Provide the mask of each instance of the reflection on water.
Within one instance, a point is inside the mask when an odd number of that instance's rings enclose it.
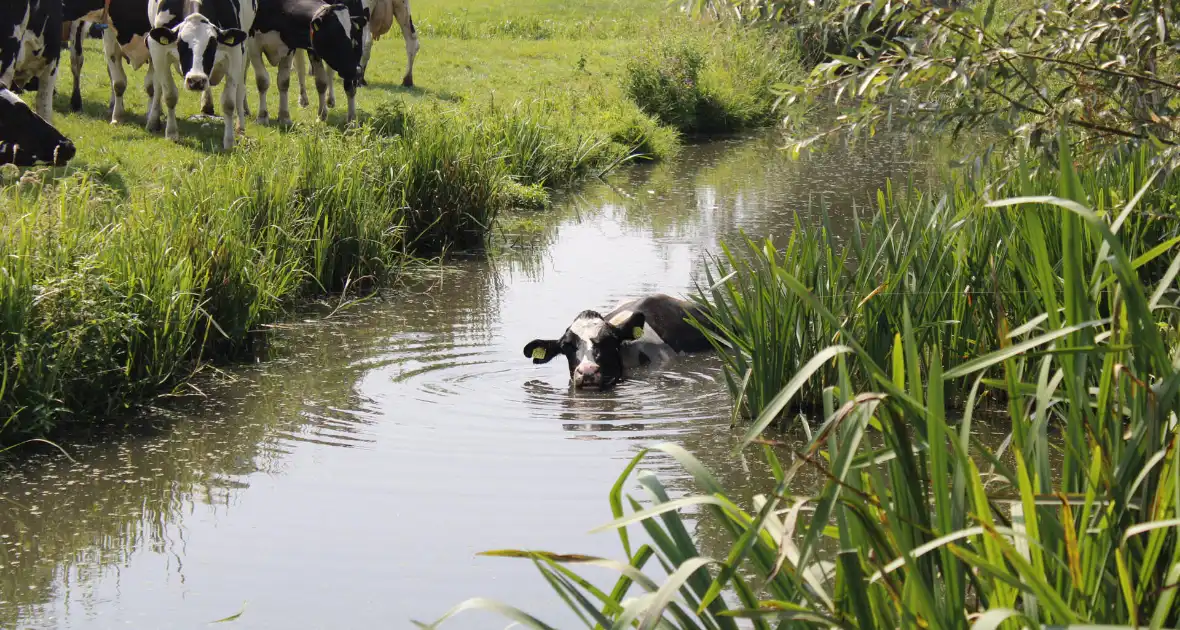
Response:
[[[727,486],[749,495],[766,489],[769,476],[755,449],[738,459],[717,358],[690,357],[663,371],[642,372],[612,392],[570,392],[564,365],[533,366],[520,352],[527,339],[556,336],[582,308],[604,308],[645,292],[687,293],[701,276],[702,260],[728,235],[788,235],[795,220],[813,221],[822,196],[837,232],[846,227],[854,204],[868,204],[886,177],[907,178],[915,163],[905,137],[883,138],[857,150],[838,150],[790,163],[768,136],[691,147],[677,163],[631,168],[569,196],[544,216],[541,234],[505,235],[505,246],[487,260],[457,262],[419,276],[385,297],[328,319],[293,322],[276,333],[274,358],[200,385],[211,397],[146,413],[127,435],[65,446],[73,460],[47,449],[6,469],[0,485],[0,625],[25,628],[190,628],[245,610],[234,625],[257,628],[407,627],[409,618],[432,619],[455,602],[478,594],[526,604],[559,626],[566,620],[529,564],[475,557],[480,550],[519,547],[616,555],[616,537],[584,533],[610,519],[607,492],[624,465],[642,447],[668,439],[680,443],[701,458]],[[683,491],[691,489],[681,470],[655,457],[646,464]],[[701,530],[709,553],[726,551],[705,523]],[[472,615],[453,627],[486,627],[489,618]]]

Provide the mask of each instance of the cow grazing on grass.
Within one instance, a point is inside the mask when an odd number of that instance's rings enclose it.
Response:
[[[0,164],[14,164],[18,166],[31,166],[38,163],[45,163],[62,166],[75,156],[76,149],[72,142],[64,136],[48,122],[29,108],[19,97],[9,90],[0,88]],[[0,28],[5,27],[4,23],[0,20]]]
[[[664,363],[679,353],[694,353],[712,350],[712,345],[707,336],[689,321],[694,320],[707,327],[709,322],[698,306],[660,293],[622,303],[604,316],[597,311],[587,310],[580,313],[558,340],[535,339],[524,346],[524,355],[537,364],[546,363],[558,356],[566,356],[571,380],[575,388],[593,387],[606,390],[625,378],[629,372],[639,366]]]
[[[362,52],[362,31],[365,19],[363,14],[354,15],[345,4],[334,4],[319,0],[260,0],[259,15],[252,33],[250,58],[254,68],[259,94],[259,121],[265,123],[269,120],[266,97],[270,82],[263,57],[271,64],[278,67],[279,108],[279,123],[290,123],[289,98],[291,67],[297,51],[308,51],[319,96],[319,120],[326,120],[328,114],[327,93],[330,83],[325,64],[341,76],[348,99],[348,123],[356,119],[355,96]]]
[[[103,55],[107,68],[111,89],[108,105],[111,124],[121,123],[125,113],[124,100],[128,79],[124,64],[128,63],[136,70],[151,62],[147,37],[152,25],[148,18],[148,0],[82,0],[64,0],[64,18],[69,27],[67,43],[71,58],[71,67],[74,83],[70,99],[71,111],[81,111],[83,105],[81,91],[81,74],[84,62],[83,43],[87,33],[94,34],[94,27],[102,26]],[[145,74],[143,87],[151,101],[153,95],[152,72],[150,67]]]
[[[148,129],[154,131],[159,129],[158,117],[161,107],[167,107],[165,137],[174,140],[180,139],[175,109],[180,97],[171,71],[174,63],[180,68],[187,90],[204,93],[225,80],[221,101],[224,120],[223,149],[232,149],[235,141],[235,114],[239,130],[245,129],[245,46],[258,11],[257,0],[149,0],[148,15],[153,27],[148,34],[155,88],[148,118]]]
[[[402,83],[405,87],[413,87],[413,64],[420,45],[410,11],[409,0],[348,0],[348,4],[353,14],[364,14],[367,18],[365,27],[362,32],[362,54],[360,75],[358,85],[363,86],[367,85],[366,74],[374,42],[389,32],[395,21],[400,26],[405,43],[407,56],[407,68]],[[306,70],[304,58],[298,54],[295,60],[300,92],[300,105],[306,107],[309,103],[306,88]],[[334,80],[333,74],[329,69],[329,85],[327,103],[329,107],[335,107]]]
[[[36,113],[50,125],[53,117],[52,103],[61,48],[62,8],[61,0],[3,0],[0,4],[0,87],[11,90],[36,89]]]

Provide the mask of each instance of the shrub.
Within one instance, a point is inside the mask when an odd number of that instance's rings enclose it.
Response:
[[[644,112],[686,134],[729,132],[765,124],[771,121],[775,99],[772,86],[791,72],[795,65],[783,39],[772,37],[768,31],[721,28],[707,30],[684,30],[654,42],[634,56],[628,63],[624,83],[625,92]]]

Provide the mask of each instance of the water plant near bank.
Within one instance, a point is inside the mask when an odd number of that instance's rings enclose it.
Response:
[[[932,628],[1127,627],[1168,628],[1180,623],[1180,447],[1180,375],[1174,358],[1180,343],[1176,313],[1180,261],[1170,240],[1137,257],[1127,245],[1134,231],[1125,229],[1143,197],[1097,212],[1070,160],[1063,158],[1056,196],[1019,196],[980,205],[1029,222],[1023,233],[1045,286],[1042,311],[1028,318],[998,314],[997,346],[949,366],[950,329],[925,334],[914,294],[897,300],[899,327],[887,332],[885,355],[869,347],[798,268],[781,266],[775,277],[799,301],[800,327],[822,325],[837,333],[808,359],[760,414],[740,442],[744,448],[760,441],[774,476],[748,507],[679,445],[663,444],[641,452],[628,465],[609,495],[614,520],[601,528],[619,535],[623,556],[618,560],[537,550],[501,550],[487,555],[529,559],[586,627],[736,628],[740,617],[749,627]],[[822,415],[806,445],[780,444],[762,433],[821,370],[833,374],[820,391]],[[658,475],[637,469],[652,450],[674,458],[692,477],[700,493],[674,497]],[[976,436],[983,398],[998,393],[1012,430],[1000,449],[989,448]],[[703,554],[689,524],[704,517],[727,533],[731,546],[724,558]],[[550,628],[545,622],[507,604],[478,599],[465,602],[432,625],[436,626],[462,611],[479,608],[497,611],[525,627]],[[593,581],[582,571],[591,567],[619,574],[613,585]],[[799,481],[802,472],[818,472],[822,487],[812,494]],[[963,405],[951,403],[948,385],[967,384]],[[634,546],[627,528],[639,525],[648,541]],[[1145,256],[1165,263],[1159,275],[1148,271]],[[626,492],[636,480],[646,493],[644,502]]]
[[[907,186],[897,195],[891,185],[880,191],[874,202],[859,209],[850,234],[834,234],[821,200],[812,226],[799,221],[780,249],[769,239],[728,245],[708,263],[697,299],[709,309],[711,323],[723,334],[712,338],[724,361],[728,388],[747,417],[761,415],[807,360],[835,340],[856,340],[878,364],[886,365],[892,348],[891,337],[910,317],[920,346],[940,348],[943,367],[950,369],[1003,346],[1012,330],[1058,309],[1067,289],[1057,267],[1065,254],[1060,221],[1044,212],[990,207],[987,200],[994,196],[1027,195],[1052,184],[1051,178],[1022,171],[1009,182],[989,185],[961,174],[927,192]],[[1142,277],[1154,283],[1166,270],[1165,254],[1176,242],[1174,196],[1177,180],[1161,178],[1150,166],[1152,152],[1144,150],[1116,165],[1090,169],[1078,175],[1079,196],[1118,226],[1122,242]],[[836,381],[836,371],[831,365],[801,384],[796,405],[818,409],[824,388]],[[823,306],[839,318],[839,326],[813,316],[807,303],[782,280],[789,275],[803,282]],[[1096,236],[1081,234],[1077,244],[1083,256],[1096,257],[1107,250]],[[965,382],[947,384],[950,399],[960,401],[967,391]],[[857,388],[868,384],[868,374],[853,364],[850,372]],[[1095,294],[1096,307],[1108,318],[1115,305]],[[915,368],[927,374],[930,362],[923,358]]]

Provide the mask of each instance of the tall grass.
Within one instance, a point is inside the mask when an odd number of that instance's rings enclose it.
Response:
[[[892,349],[891,334],[912,319],[916,340],[924,347],[940,347],[942,364],[947,370],[1004,345],[1013,329],[1059,307],[1065,283],[1057,268],[1063,254],[1060,224],[1044,212],[1013,211],[985,205],[993,195],[1028,195],[1036,185],[1052,185],[1026,175],[995,187],[962,177],[950,181],[942,192],[923,193],[907,187],[905,195],[896,195],[888,185],[854,222],[852,234],[833,235],[821,201],[818,226],[804,226],[798,221],[784,248],[750,240],[713,258],[706,268],[706,280],[697,297],[723,334],[713,340],[724,361],[728,388],[749,417],[761,414],[812,355],[835,341],[860,343],[877,363],[885,364]],[[1079,194],[1106,215],[1127,206],[1118,226],[1137,269],[1151,282],[1167,269],[1160,257],[1178,232],[1175,223],[1162,218],[1172,214],[1171,198],[1178,182],[1159,187],[1146,169],[1146,152],[1117,165],[1090,170],[1079,178]],[[795,404],[817,410],[825,387],[835,382],[837,372],[830,365],[802,383]],[[839,326],[808,315],[807,303],[783,281],[786,275],[801,279],[825,308],[839,316]],[[1098,239],[1082,235],[1076,243],[1084,256],[1097,256],[1104,248]],[[854,364],[850,372],[856,387],[867,385],[868,374]],[[950,383],[947,395],[960,402],[967,392],[961,383]],[[1032,247],[1029,233],[1045,242],[1045,252]],[[922,358],[914,368],[926,375],[929,361]],[[1098,300],[1097,305],[1108,313],[1113,304]]]
[[[867,347],[806,279],[785,268],[777,277],[800,302],[799,316],[835,329],[838,338],[812,355],[741,441],[750,446],[806,381],[825,368],[835,375],[822,391],[822,423],[787,464],[765,443],[774,478],[750,506],[741,506],[693,456],[674,444],[654,447],[677,460],[696,482],[701,493],[674,499],[656,475],[641,471],[636,478],[648,493],[647,506],[622,491],[648,451],[636,455],[609,494],[614,520],[602,529],[617,530],[624,555],[619,561],[525,549],[489,553],[532,560],[560,598],[590,627],[736,628],[739,617],[750,627],[935,628],[1119,627],[1164,628],[1180,624],[1180,420],[1180,371],[1175,360],[1178,331],[1175,240],[1152,249],[1169,252],[1164,273],[1146,278],[1143,257],[1132,257],[1122,225],[1144,206],[1140,197],[1102,214],[1095,211],[1064,145],[1057,196],[1022,197],[981,204],[978,209],[1006,210],[1051,290],[1040,296],[1048,308],[1025,321],[999,320],[999,346],[945,370],[950,330],[922,336],[911,296],[898,301],[900,327],[887,332],[889,349],[883,358]],[[978,440],[973,428],[982,398],[991,391],[1003,395],[1012,429],[1005,449],[992,450]],[[685,511],[700,506],[727,532],[733,545],[725,558],[704,556],[691,535]],[[486,600],[471,600],[436,622],[473,607],[496,610],[526,627],[550,627],[521,610]],[[612,588],[601,588],[580,574],[582,566],[605,567],[621,575]],[[824,486],[815,495],[799,493],[798,473],[806,469],[819,471]],[[948,386],[958,382],[969,389],[961,412],[948,399]],[[651,542],[633,548],[627,531],[641,525]]]
[[[652,41],[629,60],[624,79],[625,93],[644,111],[685,134],[725,133],[768,124],[773,120],[775,100],[774,86],[797,71],[794,49],[783,39],[768,31],[719,26],[709,29],[677,29],[666,36]]]

